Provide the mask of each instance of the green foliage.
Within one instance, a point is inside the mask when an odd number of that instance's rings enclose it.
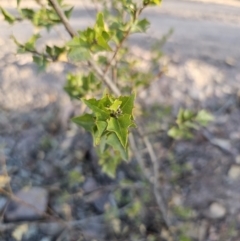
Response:
[[[196,113],[193,112],[189,110],[186,110],[180,109],[177,117],[176,124],[176,125],[171,128],[168,132],[169,136],[175,139],[181,139],[181,138],[185,139],[189,139],[193,138],[193,135],[192,130],[198,130],[200,126],[205,126],[209,124],[209,122],[214,120],[214,117],[209,113],[205,110],[202,110]]]
[[[163,1],[161,0],[145,0],[143,1],[144,5],[158,5]]]
[[[128,216],[129,217],[133,219],[134,218],[140,214],[142,207],[142,205],[140,201],[139,200],[135,200],[135,202],[131,205],[132,206],[128,208],[126,212]]]
[[[75,186],[73,185],[79,184],[83,182],[85,178],[84,177],[80,172],[76,170],[73,170],[69,172],[68,175],[68,179],[70,186]]]
[[[101,13],[98,13],[95,26],[92,28],[87,28],[86,30],[77,32],[79,35],[74,37],[73,39],[69,41],[67,45],[69,46],[69,57],[71,61],[76,62],[82,61],[90,59],[91,53],[95,53],[103,51],[111,51],[111,48],[108,42],[110,41],[110,34],[105,25],[103,18],[103,13],[99,12]]]
[[[102,5],[102,10],[97,13],[95,22],[92,26],[77,32],[66,30],[71,34],[71,39],[62,46],[52,46],[46,45],[40,53],[36,44],[41,37],[39,33],[34,33],[26,43],[20,43],[13,35],[12,39],[18,47],[18,54],[32,53],[33,60],[41,71],[45,70],[51,62],[71,62],[78,67],[84,62],[90,69],[81,73],[68,73],[64,88],[71,98],[80,99],[87,105],[89,112],[77,117],[73,118],[73,122],[79,125],[92,134],[94,145],[98,146],[98,151],[102,168],[109,176],[114,177],[117,167],[123,160],[129,160],[128,152],[129,146],[128,139],[131,128],[136,127],[133,116],[135,94],[139,89],[147,88],[153,80],[159,77],[163,72],[160,64],[160,60],[163,54],[160,50],[172,32],[171,30],[152,46],[152,57],[147,67],[141,68],[142,60],[124,43],[130,35],[136,33],[145,33],[150,25],[149,20],[140,16],[145,7],[160,5],[161,0],[144,0],[140,1],[130,0],[98,0]],[[15,17],[4,9],[0,8],[3,18],[10,24],[24,20],[29,20],[38,32],[44,29],[49,30],[60,24],[64,24],[67,30],[66,22],[62,20],[52,1],[41,2],[37,0],[38,8],[21,8],[21,0],[16,0],[18,13]],[[201,126],[205,126],[213,119],[211,115],[203,110],[197,113],[186,110],[180,110],[175,125],[169,130],[168,135],[176,139],[193,137],[192,131],[197,129]],[[63,16],[70,19],[73,7],[65,4],[64,0],[57,0]],[[111,88],[104,78],[108,77],[121,93],[118,97],[114,96]],[[106,94],[99,98],[107,86],[112,94]],[[98,68],[93,68],[92,61]]]
[[[193,210],[191,208],[180,206],[175,206],[174,208],[174,212],[179,218],[187,220],[188,219],[192,218],[193,216]]]
[[[73,98],[79,99],[85,96],[89,93],[97,91],[101,86],[101,84],[96,77],[93,72],[91,72],[87,75],[85,76],[83,76],[80,74],[75,74],[69,73],[67,76],[67,80],[66,84],[64,88],[67,93]]]
[[[16,20],[16,18],[11,14],[7,11],[1,7],[0,8],[0,9],[4,17],[5,21],[6,21],[10,24],[13,24]]]
[[[19,10],[20,16],[21,14],[22,19],[26,19],[31,21],[34,26],[39,27],[43,27],[47,29],[48,30],[50,30],[54,25],[61,24],[61,21],[59,17],[55,11],[50,5],[46,5],[38,10],[36,10],[28,8],[20,8]],[[64,10],[64,13],[67,18],[70,18],[72,13],[73,7],[69,7],[63,4],[62,5],[62,0],[61,2],[61,6]],[[18,6],[20,5],[20,1],[18,1]]]
[[[145,18],[141,20],[137,20],[133,25],[131,31],[134,32],[138,32],[143,33],[141,32],[146,32],[146,31],[150,25],[150,22]]]
[[[135,126],[133,115],[133,109],[134,105],[135,95],[133,94],[129,96],[121,96],[117,98],[107,94],[102,97],[102,98],[98,100],[94,98],[92,99],[83,99],[83,101],[89,108],[93,112],[90,114],[85,114],[81,116],[72,119],[75,123],[83,127],[87,131],[91,132],[94,140],[94,144],[97,145],[101,144],[100,153],[105,154],[108,161],[111,154],[106,152],[106,147],[111,146],[115,152],[119,153],[120,157],[124,160],[128,160],[128,140],[129,128]],[[119,163],[119,159],[114,159],[113,164],[109,169],[112,169],[108,172],[105,167],[105,172],[113,173],[116,168],[112,167]],[[101,166],[106,166],[107,161],[101,161]]]

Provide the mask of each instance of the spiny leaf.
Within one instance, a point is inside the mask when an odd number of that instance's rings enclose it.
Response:
[[[95,99],[88,99],[90,100],[83,99],[83,101],[96,115],[98,119],[99,120],[103,120],[103,121],[108,119],[110,115],[109,111],[105,108],[104,109],[100,107],[99,106],[99,101],[98,101]]]
[[[123,147],[116,134],[112,132],[113,133],[110,133],[107,137],[106,143],[111,146],[116,150],[119,151],[120,154],[122,159],[126,161],[128,160],[128,153],[127,149],[123,148]]]
[[[126,114],[132,115],[133,108],[134,106],[135,94],[133,94],[129,96],[121,96],[120,95],[119,100],[123,102],[122,103],[120,107],[123,113]]]
[[[106,129],[107,125],[107,122],[105,121],[96,121],[97,130],[94,134],[94,144],[97,145],[100,143],[101,138],[103,134]]]
[[[93,115],[91,114],[84,114],[84,115],[72,118],[72,121],[77,124],[81,126],[87,131],[91,132],[91,133],[93,132],[93,128],[95,125],[95,119]]]
[[[111,117],[108,121],[108,123],[107,130],[115,133],[119,139],[123,147],[126,149],[128,140],[128,128],[133,125],[133,121],[131,119],[131,115],[125,114],[117,118],[115,118]]]
[[[119,108],[122,102],[123,101],[121,101],[117,99],[116,99],[113,104],[108,108],[113,111],[117,111]]]

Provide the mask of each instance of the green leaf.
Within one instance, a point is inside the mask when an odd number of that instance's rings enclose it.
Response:
[[[214,116],[205,110],[200,110],[202,111],[199,111],[195,119],[199,124],[203,126],[207,126],[209,122],[213,121],[214,120]]]
[[[80,43],[79,36],[76,36],[73,38],[68,42],[67,42],[66,46],[73,47],[79,47],[80,45]]]
[[[88,49],[84,48],[74,48],[72,49],[71,49],[68,55],[69,59],[74,62],[78,62],[88,60],[90,57],[90,53]]]
[[[104,30],[104,19],[103,14],[104,13],[100,12],[97,14],[96,25],[100,30]]]
[[[178,139],[177,140],[184,138],[182,139],[191,139],[193,136],[189,129],[187,128],[180,128],[176,126],[172,127],[168,132],[168,135],[174,139]]]
[[[146,32],[146,31],[150,25],[150,22],[145,18],[141,20],[139,20],[133,25],[131,30],[133,31],[131,32],[138,32],[143,33],[141,32]]]
[[[188,110],[180,109],[177,117],[177,124],[181,125],[182,124],[187,121],[189,121],[194,120],[192,119],[196,116],[195,115],[192,111]]]
[[[88,99],[90,100],[83,99],[83,101],[96,115],[98,119],[99,120],[100,120],[104,121],[108,119],[110,115],[110,113],[107,109],[102,106],[101,107],[101,102],[96,100],[97,99]]]
[[[13,24],[16,20],[14,16],[12,15],[7,11],[1,7],[0,8],[0,9],[4,17],[5,21],[6,21],[10,24]]]
[[[95,125],[95,119],[93,115],[91,114],[84,114],[84,115],[72,118],[72,121],[78,125],[84,128],[85,130],[90,132],[93,133],[93,129]]]
[[[97,145],[100,143],[101,138],[103,134],[106,129],[107,125],[107,122],[105,121],[96,121],[97,130],[94,134],[93,136],[94,138],[94,144]]]
[[[112,132],[113,133],[111,133],[107,136],[106,143],[111,146],[116,150],[118,151],[120,155],[123,160],[128,161],[128,153],[127,149],[123,148],[123,147],[118,138],[116,134]]]
[[[162,1],[163,0],[145,0],[143,1],[144,5],[160,5]]]
[[[23,46],[25,48],[26,52],[30,51],[34,51],[35,49],[36,41],[41,37],[40,34],[34,34]]]
[[[72,12],[74,8],[75,7],[71,7],[70,9],[64,11],[65,16],[69,19],[71,16]]]
[[[21,0],[17,0],[17,6],[18,8],[21,2]]]
[[[97,44],[103,48],[105,50],[111,51],[112,50],[105,39],[104,39],[102,35],[99,35],[97,38],[96,36]]]
[[[118,155],[114,153],[110,150],[109,149],[100,155],[99,165],[100,164],[102,168],[102,171],[112,178],[115,178],[116,172],[116,170],[121,161],[122,161],[120,155]]]
[[[127,114],[132,115],[133,108],[134,106],[135,94],[133,94],[129,96],[120,96],[119,99],[122,103],[120,107],[120,108],[124,114]]]
[[[122,102],[123,101],[121,101],[117,99],[113,101],[115,102],[108,108],[113,111],[117,111],[119,108]]]
[[[46,69],[48,62],[48,61],[44,56],[40,56],[37,55],[33,56],[33,60],[38,66],[38,70],[40,71],[44,71]]]
[[[131,119],[131,115],[127,114],[125,114],[117,118],[111,117],[108,121],[108,123],[107,130],[115,133],[119,139],[124,149],[126,149],[128,141],[128,128],[133,125],[133,121]]]
[[[33,19],[35,12],[34,10],[26,8],[22,8],[20,11],[21,14],[23,18],[25,18],[31,20]]]

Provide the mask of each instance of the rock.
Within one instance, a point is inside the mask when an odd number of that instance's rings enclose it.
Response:
[[[93,192],[86,198],[86,202],[93,205],[97,212],[104,213],[106,205],[111,205],[110,202],[110,198],[109,191],[98,190]]]
[[[110,204],[109,196],[109,192],[101,192],[99,196],[97,196],[99,197],[95,199],[93,203],[95,208],[97,208],[95,209],[101,213],[104,213],[105,209],[107,204]]]
[[[40,240],[41,241],[51,241],[51,238],[47,237],[45,237]]]
[[[232,150],[232,146],[229,140],[217,138],[212,138],[211,141],[212,144],[227,152],[230,152],[231,154]]]
[[[38,229],[37,225],[34,224],[30,225],[32,224],[28,225],[28,229],[24,236],[27,240],[29,240],[34,239],[32,238],[38,234]]]
[[[104,220],[100,219],[96,217],[97,218],[92,218],[88,220],[86,220],[86,222],[81,224],[81,230],[84,236],[87,240],[94,240],[92,239],[99,240],[105,240],[106,236],[106,232],[104,222]]]
[[[87,178],[83,185],[83,190],[87,193],[91,192],[97,189],[98,187],[97,183],[95,179],[91,177],[90,177],[88,178]]]
[[[236,163],[239,164],[240,164],[240,155],[238,155],[235,160]]]
[[[28,229],[28,224],[22,224],[18,226],[17,226],[13,232],[12,234],[12,238],[13,236],[15,240],[20,241],[22,240],[23,236],[27,233]]]
[[[4,218],[6,222],[25,221],[32,220],[36,220],[40,219],[44,217],[44,214],[47,208],[48,198],[48,194],[46,190],[42,188],[38,187],[34,187],[30,189],[23,189],[19,191],[19,192],[15,194],[16,198],[20,200],[19,201],[13,200],[11,200],[7,207]]]
[[[65,220],[71,220],[72,218],[72,213],[71,206],[69,204],[65,203],[60,203],[62,204],[55,204],[52,209],[53,209],[55,213],[56,213],[62,218]]]
[[[226,209],[222,204],[215,202],[211,204],[209,208],[209,217],[214,219],[218,219],[223,218],[226,214]]]
[[[52,222],[50,223],[39,223],[39,228],[41,232],[45,235],[54,236],[58,234],[63,230],[63,226],[60,223],[56,222]]]
[[[235,59],[231,57],[227,57],[225,60],[225,64],[228,66],[232,67],[235,66],[236,63]]]
[[[228,173],[228,177],[232,179],[233,180],[240,180],[240,166],[238,165],[232,165],[229,170]]]
[[[3,211],[7,202],[7,199],[4,197],[0,197],[0,213]]]

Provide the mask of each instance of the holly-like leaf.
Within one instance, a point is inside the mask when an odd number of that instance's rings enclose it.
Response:
[[[91,132],[92,134],[93,130],[93,129],[95,125],[95,119],[93,115],[91,114],[84,114],[84,115],[72,118],[72,121],[82,127],[87,131]]]
[[[123,115],[117,118],[111,117],[108,121],[108,123],[107,130],[115,133],[119,139],[124,149],[126,149],[128,141],[128,128],[133,125],[133,121],[131,119],[131,115],[125,114],[123,114]]]
[[[116,150],[118,151],[120,155],[123,160],[128,161],[128,151],[125,147],[124,149],[121,143],[116,134],[112,132],[113,133],[111,133],[107,136],[106,143],[111,146]]]
[[[119,108],[122,102],[123,101],[121,101],[117,99],[113,102],[113,104],[108,108],[113,111],[117,111]]]
[[[0,9],[4,17],[5,21],[6,21],[10,24],[13,24],[15,21],[16,20],[14,16],[7,11],[1,7],[0,8]]]
[[[107,122],[105,121],[96,121],[97,130],[94,134],[93,136],[94,138],[94,144],[97,145],[100,143],[101,138],[103,134],[106,129],[107,125]]]
[[[119,99],[122,103],[120,107],[120,108],[124,114],[127,114],[132,115],[133,108],[134,106],[135,94],[133,94],[129,96],[120,96]]]
[[[105,121],[109,118],[110,114],[110,113],[107,109],[102,106],[101,107],[101,102],[95,99],[88,99],[90,100],[83,99],[83,101],[94,113],[98,119],[99,120]]]

